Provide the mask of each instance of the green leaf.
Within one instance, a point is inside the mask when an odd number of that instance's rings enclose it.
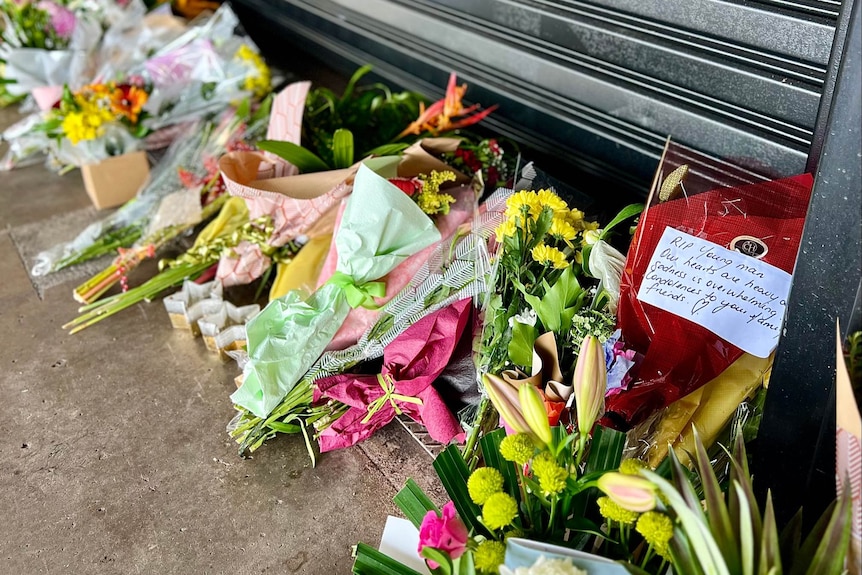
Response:
[[[467,487],[467,482],[470,472],[460,452],[456,446],[450,445],[438,455],[433,464],[434,468],[438,475],[444,488],[451,499],[460,517],[468,529],[490,536],[491,535],[478,519],[481,512],[480,508],[471,500]]]
[[[739,547],[727,508],[724,496],[712,467],[710,459],[695,427],[694,432],[696,451],[696,465],[704,493],[710,528],[728,564],[728,568],[733,572],[738,572],[741,568],[741,561],[739,555]]]
[[[767,491],[767,496],[759,561],[760,565],[757,571],[758,575],[770,575],[775,572],[780,573],[782,569],[781,555],[779,543],[778,530],[775,518],[771,492]]]
[[[345,104],[353,95],[356,85],[361,78],[371,71],[373,67],[369,64],[367,64],[357,69],[351,77],[341,97],[339,104]]]
[[[301,173],[307,173],[325,171],[331,168],[319,157],[309,150],[292,142],[268,140],[264,140],[257,143],[259,149],[275,154],[298,168]]]
[[[438,563],[439,565],[434,571],[435,574],[448,575],[453,575],[453,568],[452,561],[449,555],[437,549],[430,547],[423,547],[420,555],[426,559]]]
[[[789,566],[794,563],[794,558],[801,547],[802,515],[802,509],[799,509],[787,525],[785,525],[779,538],[779,543],[781,550],[782,565]]]
[[[642,204],[632,204],[623,208],[604,228],[600,238],[604,239],[613,228],[624,221],[639,214],[643,211],[645,206]]]
[[[243,118],[247,117],[250,113],[251,103],[249,98],[244,98],[239,104],[236,109],[236,114],[239,118]]]
[[[508,348],[509,359],[515,364],[524,368],[528,374],[532,368],[533,352],[533,346],[537,336],[537,331],[535,327],[530,325],[514,321],[512,328],[512,337],[509,343]]]
[[[413,523],[415,527],[419,528],[424,518],[428,511],[435,511],[439,516],[440,510],[416,483],[413,479],[408,479],[404,488],[395,495],[393,501],[399,508],[404,513],[405,517]]]
[[[807,575],[838,574],[842,572],[849,542],[852,513],[852,506],[849,491],[845,489],[842,493],[841,498],[833,502],[821,516],[803,543],[798,553],[794,558],[789,575]]]
[[[676,488],[670,483],[656,474],[648,471],[642,471],[645,476],[657,485],[677,515],[677,519],[681,524],[680,528],[688,539],[694,563],[699,564],[703,572],[713,575],[730,575],[720,551],[705,522],[702,512],[698,513],[694,511]],[[686,478],[689,490],[693,492],[690,484]],[[696,573],[701,571],[690,571]]]
[[[378,156],[399,155],[410,146],[409,144],[403,143],[392,143],[390,144],[384,144],[376,147],[364,153],[362,157],[372,156]]]
[[[356,557],[353,567],[353,571],[354,575],[421,575],[420,573],[406,566],[364,543],[357,544]]]
[[[352,132],[346,129],[340,128],[334,132],[333,137],[332,146],[334,169],[349,168],[353,163],[354,155],[354,141]]]
[[[581,516],[575,516],[566,521],[566,528],[570,530],[590,534],[603,539],[607,538],[607,534],[602,531],[600,526],[588,518]]]
[[[279,422],[270,422],[267,427],[279,433],[292,434],[300,432],[300,425],[290,424]]]
[[[740,560],[742,568],[741,575],[754,575],[755,557],[754,558],[755,543],[753,535],[752,516],[752,510],[742,488],[738,482],[734,482],[731,487],[736,491],[740,504],[739,527],[740,555]]]
[[[474,561],[474,556],[472,552],[466,552],[457,559],[455,561],[455,569],[458,575],[475,575],[476,571]]]
[[[513,463],[504,459],[500,454],[499,447],[501,442],[506,436],[505,429],[499,428],[492,432],[483,436],[480,440],[480,445],[483,458],[486,466],[495,468],[503,474],[504,482],[504,489],[510,494],[514,496],[516,500],[520,500],[520,491],[518,487],[518,478],[517,471]]]
[[[594,430],[589,453],[585,469],[585,474],[597,472],[614,470],[618,469],[622,458],[622,454],[626,439],[626,434],[616,430],[597,425]]]
[[[300,430],[302,433],[305,443],[307,451],[312,463],[312,467],[316,467],[316,456],[312,445],[308,433],[304,424],[300,424]]]

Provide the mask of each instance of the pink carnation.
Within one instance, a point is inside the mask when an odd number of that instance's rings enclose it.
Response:
[[[465,551],[468,538],[468,530],[464,524],[457,515],[453,502],[449,501],[442,509],[442,518],[434,511],[429,511],[424,518],[420,527],[418,552],[421,553],[425,547],[431,547],[447,554],[453,559],[460,557]],[[428,564],[431,569],[435,569],[439,566],[436,562],[428,560]]]
[[[49,15],[54,33],[59,37],[66,40],[70,39],[75,28],[76,24],[76,18],[74,13],[66,8],[57,4],[50,0],[42,0],[37,5],[38,8],[44,11]]]

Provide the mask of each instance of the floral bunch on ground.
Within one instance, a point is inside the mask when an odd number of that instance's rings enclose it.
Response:
[[[0,35],[3,41],[18,47],[35,48],[53,50],[62,49],[68,46],[77,23],[77,18],[74,12],[67,7],[68,2],[60,0],[42,0],[35,2],[28,0],[0,0],[0,13],[5,24],[0,27]]]
[[[57,138],[65,138],[74,145],[87,141],[103,138],[115,129],[123,129],[138,139],[145,136],[147,131],[141,124],[146,115],[143,109],[150,95],[151,87],[138,77],[123,83],[111,82],[87,85],[78,90],[72,91],[67,87],[64,91],[63,97],[48,115],[44,128],[49,134]]]

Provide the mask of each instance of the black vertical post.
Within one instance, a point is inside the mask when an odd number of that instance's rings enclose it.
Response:
[[[837,318],[845,329],[852,317],[862,274],[862,136],[862,32],[860,28],[860,2],[852,1],[844,4],[848,23],[846,39],[836,70],[837,78],[826,124],[809,213],[806,222],[788,303],[783,336],[778,348],[752,466],[757,488],[762,496],[771,487],[779,523],[788,520],[799,506],[804,506],[808,524],[835,498],[835,323]]]

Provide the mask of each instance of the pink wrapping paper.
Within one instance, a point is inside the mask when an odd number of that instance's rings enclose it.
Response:
[[[301,185],[298,179],[296,188],[304,191],[295,194],[293,189],[282,181],[276,186],[277,179],[297,174],[295,166],[272,154],[253,152],[232,152],[222,158],[219,163],[227,190],[231,195],[245,198],[251,220],[264,216],[271,216],[274,230],[267,244],[277,248],[304,234],[336,206],[352,187],[344,182],[347,171],[303,175],[303,179],[313,183],[308,186]],[[267,134],[268,139],[300,143],[302,116],[310,82],[298,82],[288,86],[274,99]],[[219,262],[217,277],[226,286],[246,284],[260,276],[269,265],[269,259],[260,250],[246,247],[234,250],[236,255],[224,258]],[[324,194],[305,193],[307,189],[322,187],[330,190]]]
[[[472,299],[464,299],[426,316],[408,328],[385,348],[381,375],[392,387],[393,396],[388,397],[377,375],[342,374],[321,379],[315,383],[314,402],[333,398],[349,406],[348,411],[320,434],[319,441],[321,452],[348,447],[366,439],[397,416],[396,408],[427,428],[430,436],[445,445],[454,439],[462,440],[463,433],[457,420],[449,410],[432,384],[443,371],[462,337],[470,335],[467,327],[470,322],[472,307]]]
[[[470,185],[444,190],[457,199],[448,214],[437,217],[435,224],[442,237],[441,242],[448,242],[460,225],[472,219],[475,207],[475,193]],[[351,311],[348,317],[326,350],[339,350],[344,349],[356,343],[364,332],[376,321],[379,311],[357,308]],[[389,301],[407,285],[417,272],[428,260],[429,255],[437,248],[437,243],[410,257],[383,279],[386,283],[386,296],[375,301],[381,305]],[[337,255],[335,243],[333,243],[324,263],[318,283],[318,288],[331,277],[336,267]],[[345,207],[343,203],[339,210],[335,225],[336,231],[340,225],[341,213]]]

